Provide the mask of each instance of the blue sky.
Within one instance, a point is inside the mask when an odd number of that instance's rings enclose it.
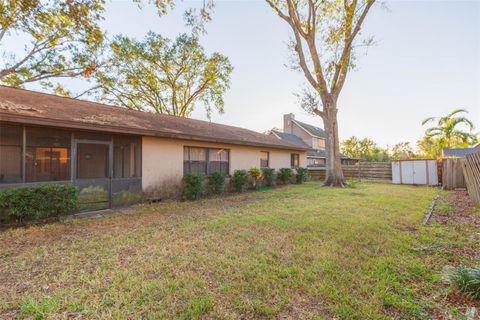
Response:
[[[376,45],[368,50],[368,54],[360,56],[357,70],[350,73],[339,101],[339,122],[341,140],[352,135],[371,138],[383,146],[392,145],[401,141],[409,141],[413,143],[421,137],[424,130],[420,122],[426,117],[443,115],[455,108],[467,108],[480,132],[480,1],[388,1],[387,9],[379,7],[373,9],[366,21],[364,33],[375,36]],[[213,114],[212,121],[262,131],[281,126],[283,113],[293,112],[299,120],[322,126],[320,118],[309,115],[299,107],[297,99],[292,93],[300,91],[305,82],[302,75],[286,67],[289,55],[286,44],[290,36],[290,31],[265,3],[259,0],[225,1],[218,0],[213,20],[207,27],[209,33],[202,38],[202,43],[208,52],[217,51],[229,57],[235,69],[232,75],[231,88],[226,95],[225,115]],[[108,2],[104,26],[110,35],[121,34],[141,38],[150,30],[172,38],[185,30],[182,17],[184,8],[201,5],[201,1],[184,1],[165,17],[158,18],[154,7],[147,5],[141,10],[129,0]],[[193,118],[206,119],[205,112],[200,108],[194,112]]]

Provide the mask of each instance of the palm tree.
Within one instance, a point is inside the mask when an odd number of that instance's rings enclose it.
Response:
[[[442,148],[444,147],[448,148],[457,147],[466,147],[475,143],[478,141],[477,136],[471,132],[475,129],[473,122],[464,116],[459,115],[462,114],[468,114],[467,109],[456,109],[447,115],[439,118],[431,117],[423,120],[422,125],[425,125],[438,119],[437,126],[429,128],[425,131],[426,138],[430,140],[436,140]],[[464,125],[469,128],[469,132],[463,131],[457,127]]]

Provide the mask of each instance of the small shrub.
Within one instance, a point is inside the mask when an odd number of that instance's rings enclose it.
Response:
[[[233,175],[232,178],[232,184],[234,191],[239,192],[243,192],[247,190],[249,185],[248,180],[249,179],[248,172],[245,170],[235,170]]]
[[[277,176],[278,181],[279,181],[284,184],[289,183],[291,180],[293,173],[291,168],[281,168],[278,173]]]
[[[205,175],[202,173],[189,173],[184,176],[183,181],[183,197],[188,200],[199,200],[204,193],[204,185]]]
[[[252,180],[252,183],[254,188],[256,187],[258,182],[262,179],[262,171],[257,167],[251,167],[248,172]]]
[[[224,174],[220,172],[214,172],[208,176],[207,185],[207,193],[211,195],[216,195],[223,194],[225,191],[226,179]]]
[[[262,173],[264,184],[267,186],[274,186],[276,183],[276,179],[277,177],[274,169],[272,168],[262,168]]]
[[[357,188],[358,184],[359,181],[355,179],[349,179],[345,181],[345,185],[347,188],[351,188],[353,189]]]
[[[449,277],[449,281],[453,287],[454,287],[471,299],[480,299],[480,267],[474,268],[468,268],[461,266],[452,271]]]
[[[303,167],[300,167],[296,169],[296,182],[297,184],[301,184],[307,181],[309,177],[308,169]]]
[[[46,184],[29,187],[25,187],[5,190],[0,192],[0,221],[5,222],[17,220],[21,221],[38,219],[62,215],[74,211],[76,208],[79,194],[78,187],[68,184],[64,185],[58,184]]]

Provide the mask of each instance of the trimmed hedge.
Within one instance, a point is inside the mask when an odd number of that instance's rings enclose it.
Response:
[[[262,168],[262,173],[264,184],[267,186],[274,186],[276,183],[277,176],[275,172],[275,169],[271,168]]]
[[[24,187],[0,191],[0,222],[21,221],[38,219],[57,216],[71,212],[76,210],[79,191],[77,186],[68,184],[64,185],[58,184],[47,184],[28,187]]]
[[[309,173],[307,168],[300,167],[296,169],[296,182],[297,184],[301,184],[307,181],[309,177]]]
[[[277,176],[278,181],[279,181],[284,184],[286,184],[290,182],[293,175],[292,169],[290,168],[281,168],[278,173]]]
[[[204,186],[205,174],[201,173],[188,173],[183,178],[183,198],[190,200],[199,200],[204,193]]]
[[[211,195],[216,195],[223,194],[225,191],[226,182],[226,178],[224,174],[219,172],[214,172],[208,176],[207,185],[207,193]]]
[[[245,170],[235,170],[231,180],[234,191],[239,192],[243,192],[247,190],[249,186],[249,176],[247,171]]]

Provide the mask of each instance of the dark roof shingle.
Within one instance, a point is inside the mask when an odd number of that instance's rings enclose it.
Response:
[[[68,98],[21,89],[4,86],[0,86],[0,120],[60,127],[132,134],[170,138],[202,141],[276,148],[279,149],[306,150],[307,148],[264,134],[242,128],[174,116],[137,111],[87,101]]]
[[[280,131],[272,130],[272,134],[277,136],[278,137],[282,140],[290,142],[306,148],[310,148],[302,139],[297,136],[293,134],[285,133]]]
[[[472,154],[476,152],[480,152],[480,144],[479,144],[474,147],[468,148],[447,148],[443,149],[443,156],[448,157],[464,157],[467,155]]]
[[[326,135],[324,130],[318,127],[316,127],[312,125],[295,120],[292,120],[296,123],[303,128],[310,134],[317,137],[326,138]]]

